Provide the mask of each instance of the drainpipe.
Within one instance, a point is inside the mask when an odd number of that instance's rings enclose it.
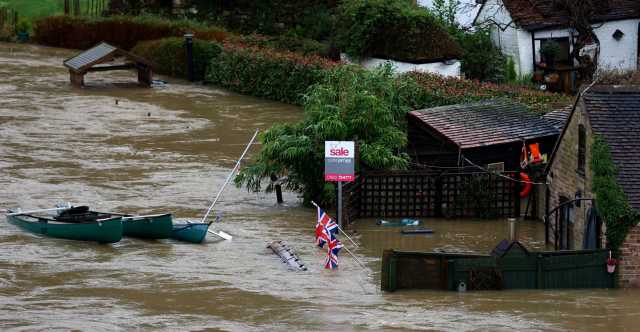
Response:
[[[189,33],[184,35],[185,43],[186,56],[187,68],[187,79],[192,82],[195,80],[194,78],[194,74],[193,51],[193,34]]]

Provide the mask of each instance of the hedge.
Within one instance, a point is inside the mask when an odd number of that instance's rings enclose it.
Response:
[[[422,99],[417,101],[423,108],[477,101],[496,98],[506,98],[525,105],[534,112],[542,114],[552,111],[558,106],[563,107],[569,104],[572,100],[569,96],[562,94],[558,94],[536,90],[528,86],[524,86],[512,84],[504,84],[484,83],[474,80],[446,77],[434,74],[418,72],[412,72],[404,75],[414,78],[424,89],[424,95],[415,97]]]
[[[172,37],[158,40],[140,42],[132,49],[132,53],[136,54],[151,61],[154,66],[154,70],[159,73],[174,76],[185,78],[187,77],[186,51],[184,45],[184,40],[181,38]],[[196,39],[193,42],[194,78],[200,80],[204,79],[207,67],[212,59],[216,57],[221,51],[221,47],[218,43]]]
[[[64,16],[51,16],[34,21],[35,42],[45,45],[59,47],[79,49],[87,49],[103,41],[127,50],[131,49],[140,42],[172,37],[182,37],[186,33],[193,33],[195,38],[210,41],[221,42],[226,40],[244,44],[262,47],[271,47],[309,55],[330,56],[328,44],[298,37],[294,35],[268,36],[263,36],[255,34],[247,35],[239,35],[227,32],[219,27],[209,27],[194,21],[182,20],[167,20],[152,16],[115,16],[107,18],[95,18]]]
[[[182,37],[186,32],[194,33],[195,38],[216,41],[222,41],[228,37],[228,33],[218,27],[209,27],[189,21],[171,21],[145,16],[136,17],[120,16],[105,18],[94,18],[63,16],[51,16],[34,21],[35,42],[45,45],[59,47],[81,49],[87,49],[103,41],[124,49],[129,50],[141,41],[152,40],[170,37]]]
[[[320,82],[323,78],[327,70],[339,65],[339,63],[315,56],[305,56],[291,52],[234,43],[226,42],[220,55],[212,60],[206,76],[208,82],[224,87],[237,92],[294,104],[302,104],[304,94],[310,86]]]
[[[338,47],[353,57],[367,57],[371,56],[413,63],[425,63],[443,60],[460,58],[462,54],[461,48],[436,19],[426,10],[412,5],[410,1],[362,0],[344,1],[338,9],[336,42]]]

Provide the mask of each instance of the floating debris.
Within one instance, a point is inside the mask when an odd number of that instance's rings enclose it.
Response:
[[[302,271],[306,271],[307,269],[305,265],[304,265],[293,251],[293,250],[286,245],[283,241],[273,241],[266,247],[269,248],[276,254],[280,257],[282,261],[290,267]]]

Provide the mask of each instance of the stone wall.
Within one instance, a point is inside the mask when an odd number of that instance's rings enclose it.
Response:
[[[617,268],[619,268],[619,285],[622,287],[633,287],[637,288],[640,287],[640,226],[635,226],[630,231],[625,241],[620,249],[621,259]]]
[[[577,191],[582,191],[581,198],[593,198],[593,194],[591,184],[591,169],[590,165],[591,155],[592,131],[588,119],[584,112],[584,105],[580,103],[571,119],[552,164],[547,180],[549,184],[549,203],[548,210],[550,211],[559,205],[561,196],[565,197],[569,200],[575,199]],[[584,235],[584,230],[587,212],[592,202],[583,202],[578,206],[573,205],[570,219],[573,230],[569,245],[569,249],[582,249],[582,243]],[[586,158],[585,170],[584,174],[578,173],[578,133],[580,124],[584,125],[587,131]],[[554,235],[550,233],[550,241],[554,243]]]

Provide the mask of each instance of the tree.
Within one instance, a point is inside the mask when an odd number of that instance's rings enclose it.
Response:
[[[262,181],[272,176],[280,178],[286,189],[302,193],[305,204],[312,200],[328,205],[334,202],[334,184],[324,183],[324,140],[355,140],[359,147],[360,169],[403,169],[409,166],[409,158],[402,150],[407,142],[404,126],[405,114],[416,106],[411,103],[422,90],[413,79],[406,77],[395,77],[391,66],[387,65],[372,71],[368,71],[356,66],[340,66],[328,73],[324,82],[311,88],[306,97],[304,105],[305,118],[301,122],[290,124],[278,124],[266,131],[261,137],[263,147],[254,163],[242,169],[236,180],[237,185],[245,185],[249,190],[258,191],[262,189]],[[273,182],[264,188],[270,192],[273,188]]]

